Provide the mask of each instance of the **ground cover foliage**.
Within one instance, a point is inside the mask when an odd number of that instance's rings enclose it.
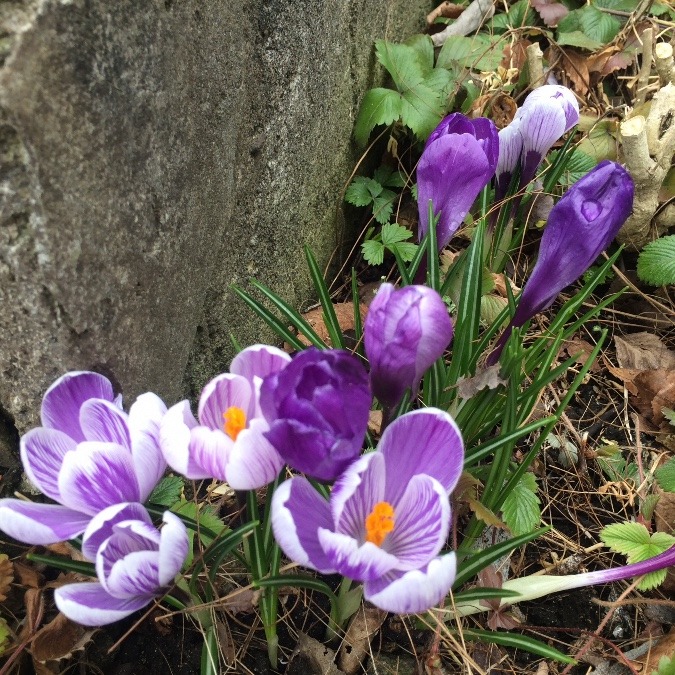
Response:
[[[449,439],[437,449],[459,470],[435,491],[451,494],[442,555],[424,565],[452,565],[452,594],[424,603],[416,586],[393,599],[354,563],[327,565],[311,551],[301,559],[283,532],[302,527],[304,515],[291,507],[294,491],[313,490],[311,499],[328,498],[332,481],[371,475],[337,466],[330,447],[307,463],[280,450],[258,490],[236,442],[255,425],[231,402],[223,430],[235,443],[222,462],[189,455],[165,440],[180,437],[190,404],[171,406],[158,426],[167,430],[161,449],[173,472],[159,482],[137,466],[138,494],[116,501],[145,503],[162,538],[139,524],[115,534],[120,549],[143,530],[142,554],[161,557],[164,538],[185,545],[185,562],[173,585],[154,580],[149,596],[124,595],[144,609],[102,629],[75,622],[55,610],[53,590],[68,614],[67,589],[97,576],[113,584],[97,554],[86,555],[100,535],[90,523],[83,538],[28,547],[7,539],[0,557],[0,672],[103,672],[539,673],[673,672],[673,582],[668,571],[675,519],[675,347],[673,340],[672,253],[673,169],[672,58],[665,47],[675,25],[675,11],[665,3],[624,0],[517,2],[497,6],[444,4],[429,16],[429,35],[375,45],[376,58],[391,76],[390,85],[366,92],[355,126],[355,141],[365,152],[344,193],[362,232],[343,268],[325,275],[309,250],[304,255],[320,301],[315,308],[295,308],[255,279],[237,293],[276,330],[287,352],[303,352],[309,368],[324,368],[321,350],[343,348],[370,365],[369,385],[377,398],[360,438],[339,422],[332,428],[342,441],[366,448],[363,466],[405,434],[405,420],[436,419],[451,437],[448,411],[464,437],[462,450]],[[274,351],[262,388],[246,368],[246,351],[231,373],[258,396],[279,448],[288,430],[278,394],[289,357]],[[361,514],[367,543],[381,547],[395,526],[385,498]],[[605,161],[625,163],[634,175],[636,201],[650,213],[633,208],[624,248],[610,241],[631,210],[621,203],[630,189],[623,168]],[[606,238],[595,242],[585,229],[588,198],[600,203]],[[400,322],[392,332],[387,317],[425,304],[412,333]],[[476,24],[461,36],[441,34],[479,6]],[[323,373],[339,390],[351,366],[336,364]],[[612,577],[602,575],[655,557],[666,562]],[[458,134],[464,138],[444,172],[439,164]],[[491,145],[502,129],[499,149],[515,142],[511,163]],[[145,419],[158,420],[159,403],[144,399]],[[54,488],[44,493],[70,507],[74,497]],[[357,418],[356,388],[340,404]],[[86,495],[76,502],[85,514],[99,513]],[[135,508],[116,524],[142,521],[144,512]],[[401,600],[422,602],[406,612],[392,607]],[[459,190],[447,192],[447,180],[459,177]],[[274,514],[287,528],[273,528]]]

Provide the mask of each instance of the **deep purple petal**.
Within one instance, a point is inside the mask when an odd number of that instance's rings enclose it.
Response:
[[[439,250],[446,246],[462,222],[480,192],[490,180],[494,171],[479,141],[471,134],[453,134],[442,136],[425,148],[417,168],[419,223],[418,238],[421,240],[427,232],[429,224],[429,200],[433,202],[434,213],[440,217],[437,227],[437,240]]]
[[[24,469],[31,482],[47,496],[60,502],[61,498],[58,486],[58,475],[66,453],[76,450],[76,442],[69,436],[59,430],[40,427],[29,431],[20,438],[20,453]]]
[[[333,524],[328,503],[317,492],[304,477],[295,477],[282,483],[275,491],[272,502],[272,525],[275,538],[287,557],[303,566],[311,568],[325,574],[333,574],[336,570],[331,561],[326,557],[318,538],[319,528],[333,529]]]
[[[464,453],[462,437],[457,425],[449,414],[435,408],[426,408],[408,413],[394,420],[386,429],[378,445],[378,449],[385,457],[387,481],[385,500],[393,504],[399,502],[414,475],[425,474],[435,478],[448,493],[454,488],[462,472]]]
[[[164,524],[161,530],[161,536],[159,548],[159,563],[158,580],[161,587],[170,583],[182,568],[188,553],[189,541],[185,525],[177,516],[167,510],[163,515]]]
[[[50,504],[39,504],[16,499],[0,499],[0,529],[16,540],[35,545],[46,545],[61,542],[80,535],[85,529],[90,520],[90,516],[63,506]]]
[[[95,441],[115,443],[131,450],[131,443],[128,422],[128,415],[112,402],[99,399],[89,399],[83,403],[80,409],[80,425],[85,438],[89,441]]]
[[[85,401],[92,398],[114,401],[113,389],[109,380],[102,375],[92,372],[69,372],[58,379],[51,385],[45,394],[42,403],[41,415],[43,426],[60,430],[68,435],[76,441],[84,441],[85,437],[80,426],[79,417],[80,408]]]
[[[137,398],[130,408],[128,421],[131,440],[132,457],[136,474],[139,484],[141,501],[145,501],[164,474],[167,464],[160,447],[159,434],[161,422],[167,411],[166,406],[159,397],[152,393],[145,393]]]
[[[243,377],[252,383],[256,377],[262,379],[269,375],[281,371],[291,360],[290,355],[278,348],[266,345],[258,344],[247,347],[237,354],[232,361],[230,367],[230,372]]]
[[[231,487],[236,490],[248,490],[261,488],[275,479],[285,462],[271,443],[265,438],[264,433],[268,430],[268,426],[264,419],[254,419],[248,428],[240,432],[230,454],[228,463],[226,467],[226,480]]]
[[[57,607],[65,616],[79,624],[87,626],[98,626],[113,623],[120,620],[147,605],[150,601],[151,597],[134,597],[123,599],[116,599],[108,594],[99,582],[68,584],[55,590],[54,596]]]
[[[159,437],[160,447],[165,460],[172,469],[190,479],[199,479],[207,477],[196,463],[190,452],[191,430],[197,427],[198,423],[191,412],[189,402],[184,400],[171,407],[163,417],[160,424]]]
[[[387,572],[397,567],[397,558],[383,549],[370,542],[361,543],[349,535],[337,533],[321,527],[318,532],[320,544],[327,558],[339,573],[351,579],[359,581],[369,581],[380,577]]]
[[[420,613],[440,604],[450,590],[456,575],[456,557],[453,552],[433,560],[422,569],[403,572],[397,571],[388,573],[377,579],[364,583],[364,598],[383,610],[399,614]]]
[[[79,511],[93,515],[113,504],[138,501],[140,496],[138,482],[135,475],[131,454],[126,448],[112,443],[84,442],[79,444],[77,450],[66,455],[59,476],[58,486],[64,505]]]
[[[84,533],[82,545],[82,553],[88,560],[95,561],[100,545],[112,536],[115,525],[131,520],[139,520],[151,526],[152,522],[147,510],[140,503],[119,503],[106,508],[94,516],[89,523]]]
[[[426,475],[419,475],[412,478],[401,500],[394,505],[395,526],[392,532],[388,534],[382,547],[398,559],[397,569],[408,570],[421,568],[438,555],[446,541],[450,525],[450,508],[448,496],[439,482]]]
[[[231,407],[239,408],[245,413],[247,421],[255,412],[255,397],[252,383],[242,376],[226,373],[218,376],[209,382],[204,388],[200,398],[199,405],[198,418],[201,424],[213,430],[224,430],[225,421],[223,415]]]

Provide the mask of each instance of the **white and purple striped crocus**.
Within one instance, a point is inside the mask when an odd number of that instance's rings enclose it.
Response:
[[[439,555],[448,538],[451,512],[448,496],[457,483],[463,464],[463,442],[456,424],[448,414],[437,409],[428,408],[411,412],[396,419],[384,432],[377,449],[350,465],[334,486],[329,501],[325,501],[304,477],[295,477],[281,484],[274,494],[272,508],[272,525],[277,542],[291,560],[325,574],[337,573],[363,583],[364,597],[381,609],[401,614],[422,612],[440,603],[451,588],[456,572],[456,557],[454,552]]]
[[[499,132],[499,158],[496,170],[496,199],[501,199],[505,195],[514,172],[520,166],[520,187],[527,185],[535,175],[537,169],[552,146],[557,141],[579,121],[579,108],[576,98],[571,90],[561,85],[545,85],[536,89],[528,95],[523,104],[517,111],[514,120]]]
[[[55,601],[60,611],[73,621],[86,626],[98,626],[115,622],[140,609],[165,592],[180,570],[188,553],[188,535],[185,527],[179,518],[169,511],[164,512],[162,530],[155,528],[144,506],[136,503],[109,506],[94,517],[84,533],[82,551],[84,557],[95,563],[98,581],[69,584],[56,588]]]
[[[94,516],[107,507],[123,502],[144,502],[167,469],[158,444],[159,423],[167,408],[156,395],[149,393],[139,396],[127,415],[121,407],[121,396],[115,396],[111,382],[102,375],[92,372],[69,372],[53,383],[44,396],[41,411],[42,427],[31,430],[21,438],[20,449],[24,470],[33,484],[58,504],[43,504],[14,499],[0,499],[0,528],[15,539],[31,544],[49,544],[63,541],[81,534]]]
[[[429,201],[433,203],[433,212],[439,218],[436,230],[438,249],[443,249],[457,230],[480,192],[490,181],[496,170],[499,153],[499,142],[497,129],[492,121],[486,118],[469,119],[459,113],[454,113],[444,118],[428,139],[417,167],[418,202],[419,220],[418,239],[422,239],[429,229]]]
[[[426,286],[412,285],[396,290],[392,284],[384,283],[380,287],[368,310],[364,325],[364,344],[370,367],[370,380],[372,391],[383,406],[390,409],[400,402],[407,388],[415,395],[421,379],[426,371],[443,353],[452,339],[453,328],[447,307],[438,293]]]
[[[321,350],[311,347],[297,354],[285,369],[265,379],[262,385],[260,403],[262,411],[270,427],[265,435],[291,468],[323,481],[331,481],[338,477],[347,466],[361,454],[366,431],[372,398],[366,370],[359,359],[345,350],[333,349]]]
[[[290,356],[279,349],[265,345],[253,345],[241,351],[232,361],[229,372],[217,376],[203,388],[198,407],[198,421],[191,413],[189,401],[185,400],[170,408],[161,423],[160,436],[161,447],[167,462],[174,470],[190,479],[214,478],[228,482],[231,487],[238,490],[256,489],[268,484],[276,477],[285,462],[264,435],[269,427],[262,414],[259,403],[260,390],[263,379],[284,369],[291,361]]]
[[[542,237],[537,262],[523,289],[515,314],[509,326],[497,342],[496,348],[487,360],[489,364],[495,364],[513,328],[522,326],[535,315],[549,307],[561,291],[581,277],[603,251],[607,249],[632,211],[634,184],[629,173],[617,163],[606,160],[599,164],[570,188],[551,211]]]

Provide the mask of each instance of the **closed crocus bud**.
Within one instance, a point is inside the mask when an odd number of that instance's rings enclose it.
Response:
[[[535,266],[523,289],[516,312],[508,328],[497,343],[497,349],[490,355],[489,363],[495,363],[512,329],[521,326],[535,315],[551,305],[561,290],[576,281],[593,263],[598,256],[608,247],[631,212],[633,203],[634,183],[628,172],[617,163],[610,161],[603,161],[570,188],[554,207],[551,212],[541,240],[539,255]]]
[[[260,405],[262,412],[270,427],[265,436],[289,466],[320,480],[330,481],[338,477],[347,466],[360,455],[365,435],[372,398],[365,369],[358,358],[343,350],[321,350],[310,348],[295,356],[289,365],[264,380],[261,388]]]
[[[496,172],[497,189],[496,194],[497,199],[501,199],[506,193],[511,177],[517,166],[521,165],[520,187],[526,186],[532,179],[538,167],[552,146],[557,141],[579,121],[579,109],[577,101],[572,91],[562,85],[546,85],[536,89],[528,96],[512,122],[499,132],[499,160]]]
[[[414,394],[424,373],[441,355],[452,339],[453,327],[444,302],[437,292],[425,286],[415,285],[396,290],[393,285],[384,283],[370,305],[364,326],[364,343],[370,366],[370,380],[373,393],[385,407],[392,408],[400,401],[406,389],[411,388]]]
[[[424,238],[429,226],[429,200],[433,203],[434,215],[440,216],[437,227],[437,241],[439,250],[445,247],[462,222],[479,193],[494,175],[499,154],[499,143],[497,130],[493,122],[485,118],[469,119],[458,113],[453,113],[445,118],[429,137],[417,168],[419,223],[418,239]]]

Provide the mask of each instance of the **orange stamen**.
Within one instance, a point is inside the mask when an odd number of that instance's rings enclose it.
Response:
[[[395,522],[394,517],[394,510],[391,504],[387,502],[378,502],[373,508],[371,512],[366,518],[365,522],[366,536],[366,540],[375,544],[381,546],[388,533],[394,529]]]
[[[224,432],[235,442],[240,432],[246,428],[246,413],[240,408],[233,406],[227,409],[223,414],[224,422]]]

